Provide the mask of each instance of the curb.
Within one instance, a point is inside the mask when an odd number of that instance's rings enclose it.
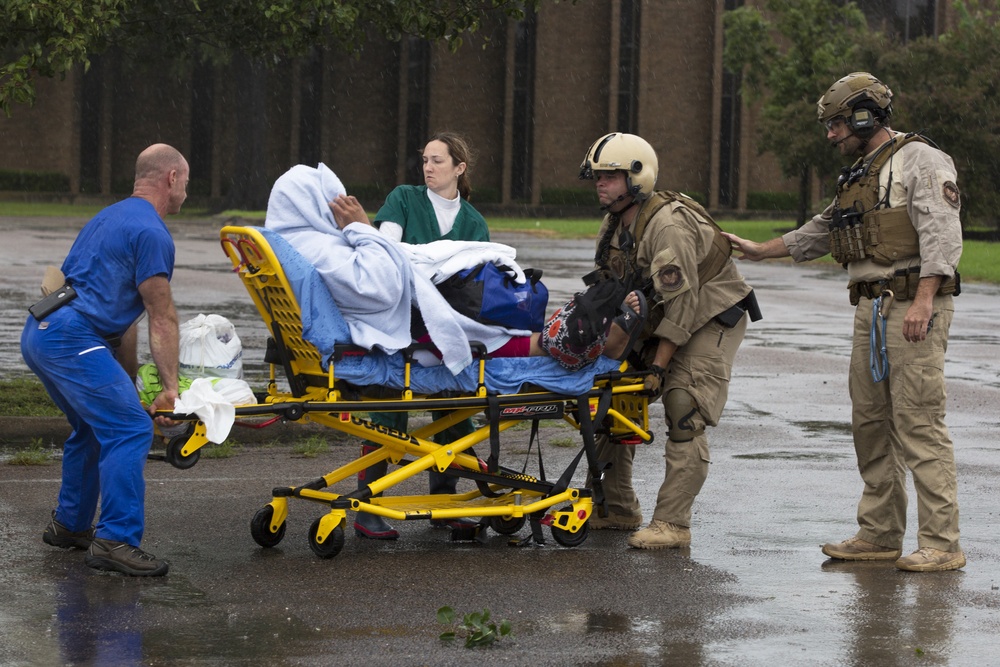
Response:
[[[60,444],[71,434],[71,428],[64,417],[7,417],[0,417],[0,444],[5,446],[22,444],[27,445],[40,438],[46,443],[56,443]]]
[[[0,447],[12,447],[27,446],[37,439],[41,439],[43,443],[61,446],[64,440],[70,436],[71,428],[64,417],[22,417],[0,416]],[[251,428],[234,426],[230,437],[242,444],[257,444],[289,442],[313,434],[331,433],[330,429],[311,422],[297,423],[280,421],[265,428]]]

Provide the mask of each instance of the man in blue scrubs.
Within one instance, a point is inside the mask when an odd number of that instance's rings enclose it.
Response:
[[[74,431],[64,444],[61,487],[52,518],[41,538],[53,547],[88,549],[84,560],[89,567],[137,576],[159,576],[168,573],[168,563],[138,548],[144,532],[144,465],[152,443],[153,421],[139,400],[134,384],[137,362],[136,321],[147,312],[150,349],[164,388],[148,410],[172,410],[177,397],[178,323],[169,283],[174,265],[174,244],[162,216],[178,213],[185,199],[189,172],[187,161],[176,149],[164,144],[154,144],[138,155],[133,196],[102,210],[81,230],[61,268],[76,297],[44,316],[29,315],[20,340],[25,363],[38,375],[52,399],[65,414]],[[100,521],[93,526],[99,498],[101,506]],[[165,425],[171,422],[161,417],[156,419]]]

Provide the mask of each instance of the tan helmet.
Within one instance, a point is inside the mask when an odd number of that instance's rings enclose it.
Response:
[[[883,122],[892,116],[891,98],[892,100],[892,90],[868,72],[854,72],[840,79],[832,85],[826,93],[820,97],[817,103],[818,119],[820,123],[827,123],[837,117],[844,117],[852,127],[852,116],[857,108],[865,109],[876,115]]]
[[[640,137],[632,134],[616,132],[604,136],[594,142],[588,150],[580,169],[579,179],[594,179],[594,171],[624,171],[626,175],[626,185],[636,201],[644,200],[653,194],[654,188],[658,173],[658,162],[656,154],[651,145]]]

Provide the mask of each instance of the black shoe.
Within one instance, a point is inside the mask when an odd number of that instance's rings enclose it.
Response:
[[[169,568],[169,564],[140,549],[121,542],[94,537],[84,561],[86,565],[98,570],[115,571],[132,576],[161,576],[167,574]]]
[[[364,512],[359,512],[356,516],[354,524],[355,534],[359,537],[370,539],[383,540],[394,540],[399,538],[399,532],[384,520],[381,516]]]
[[[71,531],[55,519],[55,512],[53,509],[51,522],[43,532],[42,538],[45,543],[63,549],[89,549],[94,538],[95,530],[93,526],[84,531],[75,532]]]
[[[613,323],[618,325],[629,337],[628,341],[622,353],[616,360],[621,361],[626,359],[643,331],[643,327],[648,316],[648,304],[644,295],[640,290],[635,290],[638,300],[638,313],[624,304],[620,307],[621,313],[613,319]]]

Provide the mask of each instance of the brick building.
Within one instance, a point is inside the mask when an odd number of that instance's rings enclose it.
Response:
[[[15,107],[11,118],[0,117],[0,169],[61,174],[69,194],[117,194],[130,192],[135,155],[156,140],[172,144],[188,156],[192,169],[191,194],[222,202],[227,194],[241,194],[262,206],[274,179],[294,164],[325,162],[372,208],[397,182],[421,183],[419,154],[427,135],[446,128],[465,134],[479,156],[472,174],[475,202],[522,206],[592,202],[592,192],[577,180],[578,167],[589,144],[605,132],[619,130],[641,134],[660,155],[660,186],[692,193],[716,210],[744,211],[751,192],[795,192],[796,184],[781,177],[775,161],[754,147],[753,111],[739,99],[734,79],[722,69],[722,18],[724,11],[743,3],[738,0],[581,0],[576,3],[548,3],[522,22],[494,20],[455,52],[414,39],[396,43],[370,38],[358,56],[325,51],[268,69],[239,58],[227,65],[182,67],[159,58],[125,60],[112,52],[94,59],[89,73],[78,68],[63,80],[39,80],[36,105]],[[902,0],[892,3],[861,0],[865,14],[889,27],[919,34],[937,33],[950,12],[937,0]]]

